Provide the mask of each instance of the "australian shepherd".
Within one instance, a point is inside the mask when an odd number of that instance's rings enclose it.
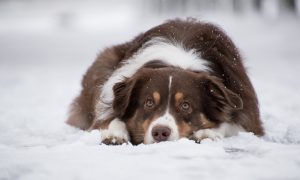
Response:
[[[181,20],[177,19],[168,21],[145,32],[128,42],[104,49],[83,77],[81,94],[73,101],[67,123],[85,130],[99,129],[101,133],[101,143],[116,145],[129,142],[133,144],[147,144],[165,141],[174,141],[184,137],[198,142],[206,138],[219,139],[235,135],[239,132],[252,132],[259,136],[264,134],[261,123],[256,94],[246,73],[240,53],[230,38],[218,27],[209,23],[200,22],[194,19]]]

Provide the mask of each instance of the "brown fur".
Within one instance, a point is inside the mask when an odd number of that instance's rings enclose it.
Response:
[[[74,101],[71,106],[70,114],[67,123],[85,130],[89,129],[95,120],[95,105],[98,100],[98,97],[101,92],[100,86],[102,85],[119,65],[120,61],[122,61],[128,48],[129,44],[122,44],[114,47],[105,49],[97,58],[95,62],[93,63],[84,76],[82,82],[82,90],[80,94]]]
[[[178,128],[180,136],[181,137],[187,137],[191,136],[192,132],[194,131],[192,131],[193,129],[192,128],[187,122],[183,121],[178,121],[180,122],[177,121]]]
[[[101,92],[101,87],[114,71],[123,64],[119,63],[125,61],[129,58],[142,47],[144,43],[154,37],[163,37],[172,41],[181,42],[186,49],[194,49],[200,54],[202,58],[208,61],[211,70],[210,74],[203,74],[200,72],[184,72],[185,76],[198,76],[192,81],[198,81],[196,87],[206,94],[201,101],[207,102],[203,110],[206,117],[199,121],[192,125],[196,127],[211,127],[223,121],[229,121],[239,124],[247,131],[260,135],[264,133],[261,124],[257,98],[242,62],[242,58],[234,44],[226,34],[219,28],[211,24],[197,21],[193,19],[183,20],[176,19],[167,22],[153,28],[146,32],[141,34],[129,42],[109,48],[103,51],[88,70],[82,81],[82,90],[80,94],[74,101],[71,108],[71,112],[67,123],[78,127],[82,129],[96,128],[91,125],[98,121],[95,117],[95,104],[100,101],[99,96]],[[114,113],[111,118],[117,117],[126,122],[134,124],[133,120],[136,115],[136,110],[140,104],[136,92],[142,91],[146,81],[139,79],[144,71],[140,71],[133,77],[129,77],[122,82],[118,83],[114,86],[115,99],[113,105]],[[159,60],[155,60],[145,65],[142,69],[158,70],[169,69],[175,68],[163,63]],[[188,127],[188,122],[180,123],[180,133],[184,136],[192,132],[193,127]],[[180,91],[193,80],[185,79],[177,87]],[[165,95],[160,92],[160,103]],[[195,90],[194,97],[202,95]],[[163,109],[157,109],[157,114],[163,112]],[[183,71],[177,68],[176,73]],[[174,73],[172,70],[166,73]],[[198,114],[198,120],[200,115]]]
[[[217,127],[217,124],[208,119],[203,113],[200,113],[200,117],[201,125],[204,129],[210,128],[214,128]]]

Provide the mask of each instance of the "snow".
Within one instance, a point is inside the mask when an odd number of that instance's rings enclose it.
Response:
[[[0,161],[0,180],[15,179],[30,180],[65,179],[152,179],[250,179],[300,179],[300,84],[299,80],[300,72],[300,45],[299,32],[300,26],[299,19],[291,17],[283,17],[277,21],[258,17],[254,15],[238,17],[221,15],[213,15],[201,16],[201,19],[219,24],[232,38],[241,51],[260,102],[260,107],[266,135],[260,138],[250,133],[241,133],[234,137],[214,141],[205,139],[200,145],[184,138],[175,142],[166,142],[149,145],[142,144],[137,146],[130,145],[112,146],[100,145],[100,131],[85,132],[68,126],[64,123],[67,116],[68,107],[72,99],[80,92],[80,79],[101,49],[107,46],[129,40],[139,33],[161,22],[165,17],[141,20],[128,20],[129,25],[122,27],[121,33],[117,22],[106,22],[104,30],[98,31],[98,26],[94,29],[92,24],[84,26],[87,22],[76,24],[76,28],[67,29],[59,28],[52,24],[56,16],[52,14],[33,18],[44,19],[43,23],[38,23],[34,26],[25,27],[18,25],[19,15],[11,16],[2,12],[0,24]]]

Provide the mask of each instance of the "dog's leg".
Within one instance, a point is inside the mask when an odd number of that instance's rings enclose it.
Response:
[[[126,127],[126,124],[117,118],[109,120],[108,120],[101,122],[97,122],[92,126],[90,130],[93,129],[99,129],[101,133],[101,143],[109,145],[120,145],[124,143],[128,143],[129,139],[129,134]]]
[[[195,140],[195,142],[200,143],[201,141],[201,140],[209,138],[209,139],[216,140],[221,139],[225,137],[228,137],[236,135],[240,132],[245,132],[245,130],[239,125],[232,123],[221,123],[219,127],[215,128],[206,129],[202,129],[195,132],[193,134],[190,139]]]

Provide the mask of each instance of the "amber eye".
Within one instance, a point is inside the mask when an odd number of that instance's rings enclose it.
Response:
[[[154,107],[154,102],[152,98],[147,98],[145,102],[144,106],[149,109],[150,108]]]
[[[188,102],[184,102],[180,104],[180,108],[184,111],[188,111],[190,108],[190,104]]]

